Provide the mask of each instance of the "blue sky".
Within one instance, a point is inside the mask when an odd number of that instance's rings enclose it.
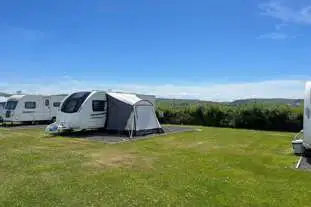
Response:
[[[311,17],[311,2],[304,0],[266,0],[243,0],[229,1],[207,0],[183,1],[168,0],[149,1],[143,0],[77,1],[69,0],[63,1],[13,0],[1,2],[0,11],[0,91],[10,91],[20,90],[33,93],[54,93],[88,89],[114,89],[149,93],[166,97],[198,98],[212,100],[228,100],[252,97],[279,97],[300,98],[303,94],[303,84],[309,77],[308,71],[311,67],[310,51]]]

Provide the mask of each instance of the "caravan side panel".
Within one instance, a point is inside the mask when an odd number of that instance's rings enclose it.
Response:
[[[303,136],[304,136],[303,140],[303,144],[307,149],[311,149],[311,82],[307,82],[305,86],[304,103],[304,110],[303,129]]]
[[[50,97],[50,115],[51,119],[58,116],[57,115],[57,114],[60,108],[61,104],[66,97],[66,95],[55,95]]]

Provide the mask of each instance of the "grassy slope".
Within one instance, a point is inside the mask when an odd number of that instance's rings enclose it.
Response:
[[[129,143],[114,145],[108,145],[99,142],[76,139],[46,137],[40,129],[19,130],[7,129],[0,129],[0,206],[115,206],[239,206],[309,206],[311,201],[310,192],[311,181],[309,172],[296,171],[293,167],[298,159],[291,154],[291,147],[290,142],[292,135],[288,133],[266,132],[212,128],[202,128],[203,132],[190,132],[160,137]]]

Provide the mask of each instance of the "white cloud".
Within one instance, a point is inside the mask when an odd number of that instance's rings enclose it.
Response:
[[[259,36],[259,39],[266,39],[281,40],[294,39],[303,35],[292,34],[288,34],[285,30],[291,27],[291,25],[311,25],[311,2],[302,2],[302,0],[293,1],[279,0],[271,0],[271,1],[264,3],[258,5],[261,10],[261,14],[281,21],[282,22],[275,25],[275,32],[267,33]]]
[[[284,40],[292,37],[288,35],[283,33],[271,32],[273,33],[269,33],[261,35],[257,38],[262,39],[267,39],[280,40]]]
[[[265,39],[280,40],[294,39],[303,35],[291,35],[283,33],[277,32],[270,32],[272,33],[267,33],[259,36],[258,39]]]
[[[62,81],[46,84],[40,84],[32,83],[18,84],[0,83],[0,91],[5,92],[14,92],[21,89],[24,92],[36,94],[48,94],[67,93],[84,90],[107,90],[109,89],[130,92],[153,94],[158,97],[179,98],[190,98],[217,101],[230,101],[238,99],[251,98],[302,98],[304,91],[304,81],[298,80],[273,80],[257,82],[234,83],[220,84],[177,85],[167,84],[162,85],[142,84],[104,84],[67,79]]]
[[[259,6],[262,11],[261,15],[264,15],[272,17],[280,20],[284,22],[292,23],[305,24],[311,24],[311,3],[307,4],[304,5],[297,9],[287,6],[281,1],[269,1],[271,2],[260,4]]]

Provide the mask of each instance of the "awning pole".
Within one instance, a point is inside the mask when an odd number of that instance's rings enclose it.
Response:
[[[132,123],[132,127],[130,135],[131,140],[133,136],[134,127],[135,123],[135,119],[136,115],[135,105],[134,104],[133,111],[134,109],[134,114]]]

